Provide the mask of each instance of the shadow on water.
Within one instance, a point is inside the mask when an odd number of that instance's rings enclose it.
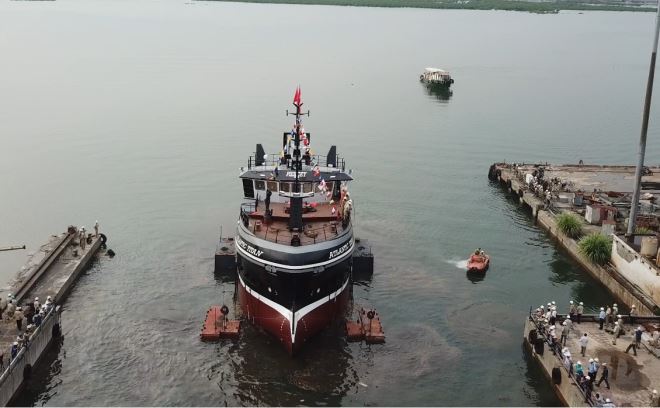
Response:
[[[63,346],[63,340],[56,340],[51,345],[47,352],[44,353],[38,364],[33,370],[32,376],[26,383],[16,398],[12,400],[9,406],[28,406],[45,405],[56,393],[55,389],[59,386],[62,380],[52,381],[62,371],[62,361],[60,358],[60,351]],[[64,351],[63,355],[65,359],[66,354]]]
[[[617,301],[609,293],[603,284],[594,279],[578,265],[574,264],[566,251],[560,248],[553,252],[552,259],[548,264],[552,273],[549,279],[553,284],[563,285],[572,283],[571,292],[572,298],[579,302],[584,302],[586,310],[595,311],[600,307],[605,307]],[[624,307],[619,309],[623,312],[628,312]],[[568,305],[566,305],[566,311],[560,309],[564,314],[568,309]]]
[[[524,361],[526,365],[525,376],[525,382],[527,386],[535,391],[537,399],[536,404],[538,406],[560,406],[561,404],[553,390],[550,381],[545,375],[539,364],[535,361],[530,350],[525,344],[524,339],[521,346]],[[532,397],[531,393],[527,392],[531,398]]]
[[[483,281],[484,280],[486,276],[486,272],[482,272],[470,270],[466,272],[466,276],[468,280],[472,282],[474,284],[476,284]]]
[[[449,101],[453,95],[453,92],[450,87],[436,84],[430,84],[420,83],[425,88],[428,95],[435,98],[439,101],[445,103]]]

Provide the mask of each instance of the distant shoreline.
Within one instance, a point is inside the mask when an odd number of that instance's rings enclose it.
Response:
[[[650,7],[631,6],[608,4],[589,4],[572,1],[538,2],[534,2],[519,0],[203,0],[209,1],[279,4],[326,5],[364,7],[407,8],[448,9],[518,11],[545,14],[555,14],[563,10],[590,11],[621,11],[644,12],[655,12],[656,8]]]

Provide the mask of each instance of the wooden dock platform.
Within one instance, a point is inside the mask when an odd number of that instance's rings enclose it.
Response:
[[[385,336],[381,322],[378,314],[374,309],[367,310],[360,308],[356,321],[347,321],[346,326],[347,340],[353,342],[364,341],[368,344],[385,343]]]
[[[23,319],[21,331],[17,326],[16,319],[5,314],[0,321],[0,354],[3,354],[3,363],[0,367],[0,405],[7,405],[22,385],[31,375],[42,354],[46,351],[52,341],[61,336],[60,306],[76,280],[94,258],[103,244],[101,236],[88,235],[84,249],[80,246],[80,237],[76,227],[69,227],[68,231],[59,235],[51,236],[48,242],[41,246],[40,250],[31,257],[22,271],[8,288],[0,292],[0,297],[6,300],[10,292],[23,312],[27,312],[37,296],[43,305],[49,295],[53,300],[53,305],[45,315],[41,324],[30,333],[25,333],[28,325],[27,318]],[[27,346],[20,348],[15,358],[11,359],[11,348],[21,333],[28,339]]]

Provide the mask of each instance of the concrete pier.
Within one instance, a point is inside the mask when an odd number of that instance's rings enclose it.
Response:
[[[532,358],[537,362],[552,385],[554,391],[565,406],[575,407],[588,406],[596,406],[595,396],[598,392],[604,399],[608,397],[615,406],[657,406],[657,401],[652,400],[652,389],[660,389],[660,359],[656,356],[658,348],[652,344],[652,331],[660,327],[660,319],[655,318],[638,319],[633,326],[626,318],[624,325],[626,332],[613,343],[613,333],[600,329],[595,316],[584,315],[581,324],[574,323],[565,345],[570,352],[573,365],[580,360],[587,376],[590,358],[598,358],[601,367],[596,376],[599,381],[603,373],[602,363],[608,365],[610,390],[603,382],[598,386],[594,383],[591,399],[587,400],[585,392],[577,385],[575,376],[570,374],[563,359],[561,351],[564,346],[558,345],[553,354],[543,322],[532,316],[525,319],[524,330],[524,343]],[[634,328],[641,324],[646,327],[641,344],[634,355],[632,349],[627,353],[625,351],[634,338]],[[580,354],[581,349],[579,340],[583,333],[587,333],[588,342],[584,356]],[[557,326],[564,320],[565,316],[559,316]],[[529,340],[538,337],[535,347]]]
[[[514,195],[522,205],[530,209],[533,217],[537,224],[544,229],[595,279],[605,286],[617,301],[629,307],[635,305],[640,315],[660,315],[660,291],[643,284],[660,275],[660,270],[647,264],[644,276],[640,277],[636,271],[629,271],[621,267],[621,262],[612,262],[602,266],[592,262],[579,251],[578,242],[562,233],[556,222],[556,216],[562,212],[572,212],[580,218],[584,218],[584,208],[579,208],[569,199],[574,199],[576,191],[580,197],[588,194],[590,198],[596,196],[596,192],[587,194],[586,191],[612,191],[626,188],[628,179],[634,176],[634,166],[601,166],[530,164],[525,165],[498,163],[490,167],[489,178],[500,183],[508,192]],[[526,175],[539,168],[545,169],[545,179],[557,178],[562,180],[568,185],[560,191],[553,190],[549,196],[541,198],[525,181]],[[603,227],[584,222],[584,233],[601,232]],[[660,176],[645,176],[644,182],[652,184],[660,181]],[[652,169],[652,174],[660,174],[660,169]],[[614,238],[614,247],[622,240]],[[617,192],[617,195],[625,196],[625,192]]]
[[[0,294],[6,300],[9,293],[14,294],[17,305],[26,310],[26,305],[34,302],[35,297],[39,297],[40,302],[44,304],[48,296],[52,297],[54,305],[48,312],[40,325],[30,334],[26,334],[27,319],[23,320],[22,330],[18,330],[16,320],[7,316],[0,319],[0,352],[4,355],[0,378],[0,405],[6,406],[21,388],[24,381],[30,378],[37,363],[50,344],[61,336],[60,306],[76,280],[91,262],[102,245],[101,237],[89,236],[83,249],[80,245],[80,240],[76,227],[70,227],[67,232],[50,238],[49,242],[42,246],[39,252],[35,254],[10,286]],[[19,350],[15,358],[10,361],[11,347],[21,333],[28,339],[27,345]]]

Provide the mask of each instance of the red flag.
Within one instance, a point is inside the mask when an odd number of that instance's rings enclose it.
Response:
[[[294,99],[293,101],[294,105],[299,106],[301,105],[301,94],[300,87],[298,87],[294,95]]]

